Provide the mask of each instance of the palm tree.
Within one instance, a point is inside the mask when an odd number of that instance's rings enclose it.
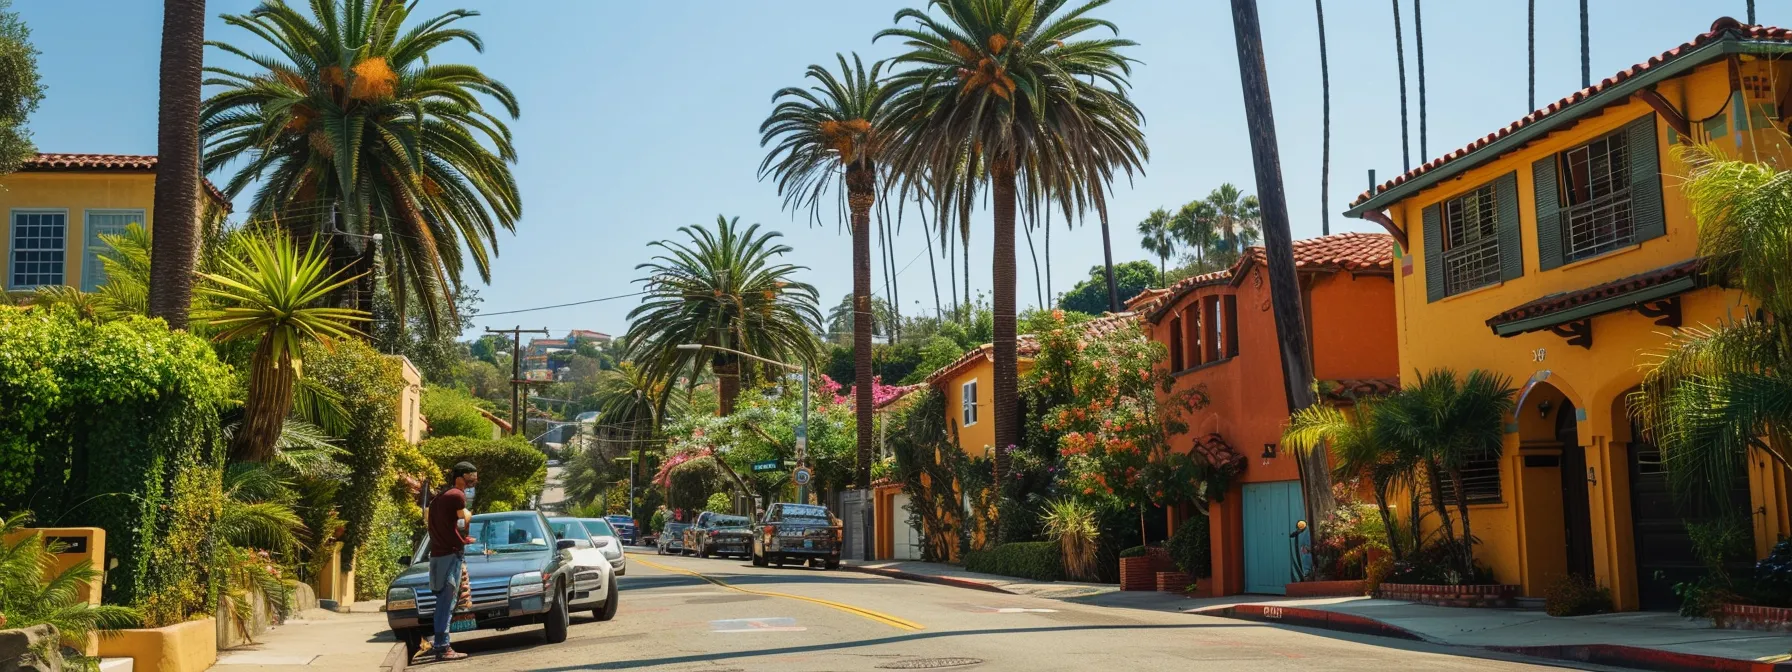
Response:
[[[1689,168],[1684,190],[1699,228],[1700,255],[1709,260],[1707,270],[1714,283],[1741,289],[1758,307],[1758,312],[1714,325],[1683,328],[1655,358],[1639,391],[1629,400],[1646,433],[1663,452],[1673,490],[1684,499],[1726,503],[1727,490],[1753,447],[1788,468],[1787,446],[1792,445],[1792,330],[1787,325],[1792,316],[1792,269],[1785,263],[1792,240],[1792,227],[1781,213],[1792,204],[1786,185],[1792,174],[1765,164],[1724,159],[1708,147],[1676,148],[1676,157]]]
[[[1422,26],[1422,0],[1413,0],[1414,31],[1417,67],[1419,134],[1419,144],[1421,160],[1428,160],[1427,133],[1425,69]]]
[[[854,295],[848,294],[825,314],[826,335],[852,334],[856,335],[859,322],[856,318],[859,311],[854,308]],[[890,304],[880,297],[872,297],[868,314],[872,336],[889,336],[889,326],[893,319]]]
[[[1407,95],[1403,40],[1399,12],[1399,0],[1392,0],[1400,101],[1400,113],[1403,161],[1403,171],[1411,171],[1407,110]]]
[[[154,189],[154,220],[157,225],[147,303],[150,316],[163,318],[171,328],[184,329],[187,325],[199,245],[198,204],[200,186],[199,127],[205,16],[205,0],[168,0],[164,3],[160,69],[157,151],[157,176]]]
[[[775,241],[783,235],[772,230],[761,234],[756,223],[741,230],[736,219],[718,216],[714,229],[689,225],[678,229],[689,241],[658,241],[649,244],[662,252],[636,268],[648,273],[637,281],[646,287],[645,301],[629,313],[630,326],[627,337],[633,361],[654,384],[670,387],[680,375],[694,382],[706,363],[718,378],[719,414],[731,414],[740,390],[741,358],[725,351],[681,349],[679,345],[700,344],[738,350],[773,359],[816,360],[819,345],[813,333],[821,328],[816,288],[791,279],[806,266],[772,263],[792,249]]]
[[[1454,371],[1446,368],[1419,375],[1416,384],[1408,386],[1381,405],[1383,432],[1397,452],[1419,455],[1427,475],[1441,474],[1448,484],[1461,526],[1461,536],[1456,550],[1464,577],[1473,574],[1472,532],[1462,470],[1472,460],[1500,457],[1506,424],[1512,413],[1516,392],[1507,376],[1476,369],[1460,379]],[[1443,523],[1447,539],[1454,535],[1437,479],[1432,478],[1433,504]]]
[[[1172,233],[1182,245],[1193,251],[1193,260],[1197,268],[1205,272],[1207,268],[1207,251],[1216,245],[1216,233],[1213,228],[1216,219],[1212,212],[1212,206],[1202,199],[1184,204],[1173,217],[1170,226]]]
[[[302,348],[311,343],[328,345],[333,339],[361,335],[352,323],[369,320],[368,314],[357,310],[319,305],[329,294],[356,280],[340,271],[329,272],[326,255],[313,240],[302,252],[288,237],[272,231],[240,237],[235,253],[220,259],[221,273],[204,273],[198,292],[215,304],[194,315],[216,331],[214,341],[254,338],[257,343],[252,359],[243,422],[230,441],[233,460],[263,463],[273,456],[282,425],[293,408],[294,389]]]
[[[885,113],[880,62],[867,71],[856,52],[850,67],[845,57],[837,54],[841,72],[839,77],[818,65],[811,65],[805,75],[819,84],[808,89],[793,87],[778,90],[773,101],[781,100],[761,126],[762,146],[777,142],[761,163],[760,176],[775,175],[787,206],[815,210],[830,187],[843,185],[850,214],[853,254],[853,312],[866,318],[853,320],[854,367],[855,407],[858,461],[855,481],[860,489],[868,491],[873,450],[871,387],[873,383],[872,356],[874,320],[870,262],[871,211],[877,200],[877,176],[885,144]],[[885,263],[886,296],[893,297],[890,263]],[[889,248],[880,225],[880,246]]]
[[[1535,98],[1536,64],[1535,53],[1536,49],[1535,28],[1535,0],[1527,0],[1527,47],[1528,69],[1528,92],[1526,114],[1536,109]]]
[[[208,43],[257,66],[251,72],[211,66],[206,84],[220,87],[198,114],[205,143],[205,172],[242,162],[224,189],[233,196],[256,184],[251,217],[281,221],[301,239],[320,235],[330,253],[332,272],[361,265],[340,233],[383,236],[378,248],[400,323],[410,304],[420,305],[431,329],[444,329],[437,306],[453,311],[452,295],[462,287],[462,274],[468,255],[482,280],[488,282],[499,228],[512,231],[521,215],[519,191],[508,166],[517,159],[508,127],[481,102],[484,96],[496,101],[513,120],[520,112],[511,90],[474,67],[430,58],[435,49],[457,41],[483,50],[480,36],[454,24],[479,13],[458,9],[405,26],[416,3],[402,0],[312,0],[308,14],[277,0],[267,0],[244,15],[225,15],[223,20],[262,39],[275,55],[263,56],[224,42]]]
[[[1282,436],[1283,443],[1301,454],[1303,460],[1334,464],[1334,473],[1340,480],[1363,479],[1369,483],[1383,526],[1388,535],[1388,546],[1394,562],[1401,562],[1419,536],[1415,533],[1401,535],[1392,498],[1402,491],[1416,494],[1416,476],[1421,460],[1417,453],[1401,449],[1409,447],[1390,438],[1391,423],[1385,421],[1386,415],[1378,412],[1381,406],[1376,399],[1357,399],[1347,410],[1328,404],[1315,404],[1292,414]],[[1416,528],[1420,517],[1416,508],[1408,511],[1408,523]]]
[[[1581,71],[1583,84],[1583,89],[1591,87],[1590,74],[1590,42],[1588,4],[1588,0],[1579,0],[1580,16]]]
[[[1197,211],[1197,215],[1203,214],[1211,218],[1212,223],[1206,228],[1217,233],[1218,246],[1213,255],[1218,263],[1228,267],[1237,260],[1245,248],[1256,243],[1261,233],[1261,209],[1257,196],[1244,196],[1237,187],[1229,183],[1223,183],[1205,198],[1208,208]]]
[[[1020,444],[1016,342],[1016,216],[1023,197],[1030,208],[1053,201],[1066,211],[1086,207],[1119,167],[1129,173],[1141,168],[1147,155],[1139,111],[1126,95],[1131,62],[1119,50],[1134,43],[1118,38],[1077,39],[1085,33],[1104,28],[1117,33],[1115,24],[1088,15],[1106,1],[1096,0],[1067,9],[1065,0],[930,0],[927,11],[904,8],[893,19],[899,26],[881,31],[876,38],[898,37],[909,50],[894,59],[908,68],[891,76],[893,130],[891,165],[915,183],[956,187],[933,190],[941,223],[953,212],[965,220],[981,185],[988,185],[993,217],[992,287],[995,371],[993,384],[997,482],[1007,469],[1006,446]]]
[[[1141,247],[1160,258],[1160,284],[1167,284],[1167,259],[1174,254],[1176,238],[1172,232],[1172,216],[1167,210],[1160,208],[1149,213],[1147,217],[1139,223],[1137,228],[1141,238]]]
[[[1318,45],[1320,56],[1322,91],[1322,130],[1321,213],[1322,235],[1330,235],[1329,218],[1330,115],[1329,70],[1323,13],[1323,0],[1315,0],[1318,29]]]

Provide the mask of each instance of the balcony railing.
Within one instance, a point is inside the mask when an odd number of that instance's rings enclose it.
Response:
[[[1563,250],[1565,263],[1581,260],[1630,245],[1635,239],[1629,190],[1624,189],[1563,210]]]
[[[1474,242],[1458,245],[1445,252],[1443,261],[1447,295],[1453,295],[1498,282],[1501,270],[1498,237],[1490,236]]]

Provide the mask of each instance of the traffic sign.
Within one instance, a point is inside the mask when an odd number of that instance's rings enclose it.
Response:
[[[806,467],[795,469],[793,476],[795,483],[801,486],[808,485],[811,480],[811,473]]]
[[[780,460],[773,459],[755,462],[750,466],[753,473],[760,473],[776,471],[780,469],[781,465]]]

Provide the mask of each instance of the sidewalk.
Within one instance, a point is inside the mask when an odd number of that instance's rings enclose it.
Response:
[[[311,608],[258,636],[256,643],[219,652],[218,660],[210,670],[217,672],[295,672],[313,670],[337,670],[361,672],[379,672],[403,657],[402,649],[388,660],[397,644],[388,630],[384,614],[355,609],[350,613],[340,613]]]
[[[1202,616],[1233,618],[1399,638],[1453,646],[1472,647],[1544,658],[1653,670],[1791,670],[1792,635],[1712,628],[1707,621],[1694,621],[1663,612],[1629,612],[1565,618],[1551,617],[1539,610],[1452,608],[1362,597],[1297,599],[1243,595],[1214,598],[1191,598],[1147,591],[1121,592],[1114,585],[1035,581],[968,572],[958,567],[936,563],[897,561],[845,562],[841,568],[890,577],[988,591],[1050,598],[1111,607],[1177,611]]]

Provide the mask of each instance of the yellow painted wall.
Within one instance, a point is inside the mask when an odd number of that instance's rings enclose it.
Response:
[[[958,446],[972,457],[989,458],[995,439],[995,424],[993,398],[994,374],[993,360],[983,358],[970,365],[953,377],[940,381],[939,386],[946,398],[947,426],[956,428]],[[958,426],[962,418],[963,385],[973,380],[978,381],[976,402],[979,417],[976,423],[968,427]],[[1024,375],[1031,367],[1031,359],[1023,358],[1017,362],[1019,374]]]
[[[111,636],[101,638],[98,646],[99,656],[111,658],[132,658],[136,672],[201,672],[210,668],[217,658],[216,622],[211,617],[160,628],[122,630]]]
[[[149,172],[47,172],[33,171],[16,173],[0,177],[0,233],[0,280],[0,291],[9,288],[11,267],[12,211],[16,209],[41,209],[67,211],[65,247],[65,284],[80,288],[83,275],[86,210],[142,210],[144,225],[152,227],[154,174]],[[216,201],[202,190],[199,202],[203,217],[206,206]]]
[[[1502,465],[1503,503],[1471,506],[1474,533],[1482,540],[1476,552],[1502,582],[1520,583],[1528,595],[1540,595],[1546,577],[1562,571],[1560,475],[1555,469],[1522,467],[1520,437],[1553,436],[1553,424],[1544,432],[1526,422],[1543,398],[1563,398],[1586,413],[1577,430],[1595,482],[1589,485],[1597,582],[1612,588],[1620,608],[1636,608],[1636,590],[1629,524],[1627,425],[1620,396],[1640,382],[1644,354],[1666,345],[1665,328],[1632,311],[1612,313],[1593,318],[1593,348],[1569,346],[1563,338],[1545,331],[1504,338],[1494,334],[1485,321],[1506,310],[1547,295],[1585,288],[1678,263],[1696,256],[1698,232],[1676,178],[1686,169],[1671,157],[1668,124],[1657,122],[1666,236],[1548,271],[1539,272],[1531,162],[1614,131],[1653,110],[1635,98],[1579,120],[1521,149],[1467,171],[1391,206],[1386,213],[1410,236],[1405,253],[1420,258],[1425,247],[1422,209],[1479,187],[1507,173],[1516,173],[1522,228],[1523,277],[1428,303],[1423,258],[1409,259],[1410,271],[1396,276],[1400,369],[1404,375],[1441,367],[1490,370],[1511,377],[1516,387],[1538,380],[1518,412],[1521,433],[1508,433]],[[1720,62],[1659,85],[1661,94],[1695,121],[1720,113],[1729,97],[1728,72]],[[1705,289],[1682,295],[1684,325],[1710,324],[1748,309],[1746,299],[1733,291]],[[1779,132],[1771,129],[1739,134],[1732,129],[1728,135],[1709,139],[1731,154],[1786,164],[1792,152]],[[1781,500],[1784,477],[1757,477],[1756,499]],[[1769,74],[1763,62],[1743,62],[1743,75],[1771,76],[1784,87],[1792,68]],[[1757,531],[1758,539],[1772,539],[1764,522]],[[1554,489],[1554,502],[1541,491]]]

